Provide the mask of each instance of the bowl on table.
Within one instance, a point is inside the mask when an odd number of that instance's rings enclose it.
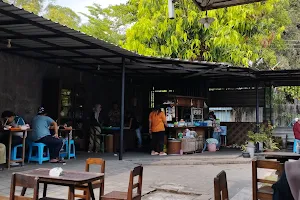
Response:
[[[20,127],[22,131],[23,130],[27,130],[29,127],[25,125]]]

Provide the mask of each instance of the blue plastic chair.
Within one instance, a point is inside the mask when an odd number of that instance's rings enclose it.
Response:
[[[76,155],[75,142],[74,140],[70,140],[70,148],[69,157],[72,158],[76,158]]]
[[[14,161],[22,159],[22,158],[17,157],[18,148],[22,148],[21,149],[22,152],[23,145],[21,144],[19,145],[17,145],[12,148],[11,153],[11,160]]]
[[[223,130],[222,131],[220,135],[224,137],[224,145],[227,146],[227,126],[221,126],[219,127]]]
[[[29,151],[28,164],[30,161],[34,161],[40,163],[38,164],[42,164],[44,161],[48,161],[50,160],[50,156],[49,149],[45,144],[41,143],[33,143],[29,144]],[[35,147],[36,151],[36,153],[33,157],[32,152]],[[44,155],[44,151],[46,147],[46,155]]]
[[[66,158],[68,154],[67,155],[68,148],[68,144],[67,140],[63,140],[63,144],[62,149],[59,155],[60,158]]]
[[[60,152],[60,158],[64,158],[68,156],[68,158],[76,158],[76,157],[75,141],[74,140],[70,140],[70,148],[69,150],[69,145],[67,140],[64,140],[64,143],[62,148],[63,150],[64,151]],[[71,150],[70,151],[70,152],[67,151]],[[68,155],[69,152],[69,157]]]
[[[294,153],[298,153],[297,150],[297,143],[300,143],[300,140],[294,139],[293,152]]]

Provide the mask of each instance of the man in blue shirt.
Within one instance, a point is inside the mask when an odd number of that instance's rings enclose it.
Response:
[[[43,143],[49,148],[50,156],[51,160],[49,161],[52,163],[57,163],[64,162],[59,159],[59,154],[61,149],[63,145],[63,140],[59,139],[58,132],[58,128],[57,124],[54,120],[47,116],[46,117],[47,114],[44,108],[40,106],[37,116],[33,118],[32,125],[32,133],[30,137],[31,140],[38,143]],[[53,136],[51,134],[49,128],[53,128],[55,132]]]

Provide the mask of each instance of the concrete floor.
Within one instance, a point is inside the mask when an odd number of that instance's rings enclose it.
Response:
[[[122,191],[127,191],[129,178],[129,172],[140,162],[147,162],[147,165],[144,165],[143,188],[144,200],[162,199],[171,199],[176,200],[174,192],[185,195],[179,195],[181,200],[188,199],[207,200],[212,198],[213,192],[213,179],[220,171],[225,170],[227,174],[228,184],[230,197],[236,200],[244,199],[235,197],[243,192],[244,196],[251,194],[251,165],[248,159],[247,164],[227,164],[212,162],[222,159],[226,159],[227,163],[231,160],[243,159],[239,157],[240,152],[235,152],[231,154],[220,152],[212,154],[204,154],[181,156],[153,157],[143,154],[129,153],[124,155],[124,161],[119,161],[118,158],[108,154],[92,154],[82,153],[78,154],[77,159],[67,161],[67,165],[46,163],[42,165],[34,164],[27,164],[23,167],[18,167],[6,170],[0,172],[0,195],[9,196],[10,188],[10,180],[12,172],[23,171],[36,168],[51,168],[59,166],[66,170],[71,170],[84,171],[85,159],[89,157],[100,157],[106,159],[105,188],[105,193],[115,190]],[[48,187],[48,196],[51,197],[67,198],[68,192],[68,188],[64,187],[52,185]],[[210,160],[212,164],[199,164],[189,165],[189,159],[201,163]],[[179,160],[183,161],[187,164],[175,164]],[[98,197],[99,190],[95,190],[96,197]],[[264,175],[267,171],[262,171],[260,175]],[[97,171],[100,169],[92,168],[92,171]],[[164,161],[164,164],[158,164],[156,163]],[[26,195],[31,195],[30,189]],[[172,193],[167,193],[164,191],[172,191]],[[39,190],[42,191],[42,186]]]

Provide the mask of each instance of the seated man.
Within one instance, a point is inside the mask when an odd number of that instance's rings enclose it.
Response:
[[[20,128],[22,126],[26,125],[24,119],[18,116],[14,113],[11,111],[5,111],[2,113],[2,117],[4,122],[4,127],[7,126],[11,126],[15,128]],[[12,146],[16,146],[17,145],[22,144],[23,132],[14,132],[13,135],[12,142]]]
[[[44,143],[49,148],[51,163],[63,163],[63,161],[59,159],[59,154],[61,149],[63,145],[63,140],[59,139],[58,132],[58,128],[57,124],[54,120],[47,116],[46,117],[47,114],[44,108],[40,106],[37,116],[33,118],[32,125],[32,134],[30,135],[30,139],[35,142],[38,143]],[[53,127],[55,132],[53,136],[50,133],[49,127]]]

